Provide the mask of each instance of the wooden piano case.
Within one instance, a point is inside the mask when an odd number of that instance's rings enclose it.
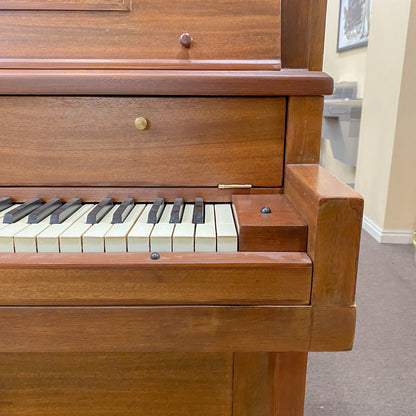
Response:
[[[150,253],[108,253],[52,254],[0,253],[0,415],[73,415],[82,416],[149,415],[302,416],[308,351],[340,351],[352,348],[355,323],[354,295],[362,212],[362,197],[318,167],[323,94],[330,94],[333,80],[321,71],[325,7],[325,0],[191,1],[58,0],[54,1],[0,0],[1,45],[0,50],[0,155],[0,193],[21,202],[33,197],[81,198],[88,203],[110,196],[117,202],[131,196],[138,202],[149,202],[160,196],[170,201],[179,196],[190,202],[199,195],[207,201],[233,203],[239,230],[239,251],[235,253],[161,253],[160,260],[150,260]],[[136,130],[134,120],[141,115],[150,123],[144,131]],[[191,44],[181,43],[180,35],[188,31],[193,38]],[[271,215],[260,214],[261,207],[270,206]]]

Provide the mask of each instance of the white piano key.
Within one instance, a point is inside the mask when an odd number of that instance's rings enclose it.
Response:
[[[144,204],[136,204],[123,223],[114,224],[112,228],[106,233],[105,238],[105,252],[127,252],[127,236],[129,232],[132,228],[143,211],[146,205]]]
[[[155,225],[147,222],[149,212],[153,204],[148,204],[142,212],[135,224],[130,231],[127,237],[127,250],[130,252],[149,252],[150,248],[150,235]]]
[[[210,204],[205,204],[205,224],[196,224],[195,239],[195,252],[216,252],[216,230],[215,226],[214,205]]]
[[[13,237],[25,228],[29,226],[27,222],[28,214],[26,216],[14,223],[9,224],[5,224],[0,230],[0,252],[14,252],[14,241]]]
[[[234,224],[217,223],[217,252],[236,252],[238,247],[238,237],[236,229]]]
[[[21,204],[13,204],[13,205],[4,210],[0,212],[0,229],[1,229],[9,225],[10,224],[7,224],[3,223],[3,218],[4,214],[10,211],[16,207],[20,205]]]
[[[192,223],[193,216],[193,212],[194,204],[186,204],[185,207],[183,217],[181,223],[176,224],[173,235],[173,239],[172,248],[174,252],[194,252],[194,246],[195,224]]]
[[[83,234],[82,239],[83,252],[105,252],[105,235],[113,226],[112,222],[112,218],[114,213],[118,208],[119,204],[117,204],[102,218],[100,222],[95,224],[90,228]]]
[[[38,252],[60,252],[59,237],[72,225],[83,215],[90,211],[94,205],[92,204],[85,204],[60,224],[52,224],[37,236],[37,246]]]
[[[59,236],[59,240],[60,252],[67,252],[78,253],[82,252],[82,236],[92,225],[86,223],[87,217],[89,212],[91,212],[95,205],[92,205],[88,211],[84,214]]]
[[[169,223],[173,204],[166,204],[165,208],[159,222],[155,225],[150,236],[150,246],[152,252],[168,252],[172,251],[172,235],[176,224]]]
[[[217,252],[236,252],[238,245],[238,237],[234,221],[232,210],[230,204],[215,204],[215,217],[217,237]]]
[[[50,215],[38,223],[34,224],[30,224],[21,231],[14,235],[14,240],[15,252],[29,252],[33,253],[37,252],[36,236],[46,229],[50,226]]]
[[[215,204],[215,221],[218,225],[218,223],[227,224],[234,224],[234,219],[231,206],[230,204]]]

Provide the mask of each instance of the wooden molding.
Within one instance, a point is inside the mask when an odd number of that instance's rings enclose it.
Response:
[[[69,11],[131,11],[131,0],[34,0],[36,1],[28,0],[0,0],[0,10],[27,10],[46,11],[50,10]]]
[[[0,58],[0,68],[5,69],[87,69],[94,70],[108,69],[157,70],[258,70],[280,70],[280,59],[262,60],[204,60],[200,59],[196,60],[192,59],[187,60],[183,59],[28,59]]]
[[[308,306],[271,306],[171,306],[113,307],[109,306],[91,307],[81,306],[77,307],[37,306],[0,307],[0,331],[3,335],[0,339],[0,352],[125,352],[154,351],[216,352],[297,351],[340,351],[350,349],[354,335],[355,317],[355,306],[319,308]]]
[[[94,70],[50,69],[46,70],[32,69],[2,69],[0,73],[0,90],[3,95],[154,95],[216,95],[220,96],[237,95],[272,96],[279,95],[310,96],[331,94],[333,90],[333,79],[328,75],[322,72],[299,70],[269,71],[207,71],[199,70],[190,71],[178,70]]]
[[[151,202],[159,197],[163,197],[166,202],[173,202],[176,197],[182,197],[185,202],[193,202],[196,196],[202,197],[206,202],[231,202],[232,195],[241,194],[253,195],[258,194],[283,194],[283,188],[262,188],[240,189],[223,189],[203,187],[145,187],[141,188],[133,187],[64,187],[60,186],[46,187],[0,187],[0,193],[11,197],[14,202],[24,202],[30,199],[37,197],[47,200],[59,196],[65,203],[74,198],[81,198],[83,202],[98,202],[108,196],[112,197],[114,202],[121,202],[128,197],[133,197],[136,202]]]

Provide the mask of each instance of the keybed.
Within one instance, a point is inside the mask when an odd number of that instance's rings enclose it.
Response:
[[[49,201],[36,206],[37,212],[47,212],[47,215],[36,215],[36,222],[33,209],[23,217],[11,223],[9,214],[25,204],[4,204],[4,209],[0,210],[0,252],[59,252],[63,253],[114,252],[193,252],[238,251],[238,237],[232,209],[230,203],[205,204],[202,198],[196,198],[194,203],[183,203],[182,198],[177,198],[174,203],[164,203],[163,198],[158,198],[152,203],[135,203],[129,198],[122,202],[113,204],[109,197],[95,204],[78,204],[70,204],[70,212],[63,215],[65,205]],[[51,210],[50,206],[55,204],[55,210]]]

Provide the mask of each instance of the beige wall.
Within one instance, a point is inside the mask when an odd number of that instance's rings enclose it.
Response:
[[[367,48],[367,46],[338,53],[336,52],[337,46],[338,25],[339,15],[339,0],[328,0],[325,38],[324,61],[323,67],[325,72],[331,75],[335,81],[358,81],[358,98],[363,96],[365,80]]]
[[[405,58],[405,53],[416,46],[415,39],[409,41],[407,50],[406,46],[411,0],[373,0],[371,32],[367,57],[367,68],[356,177],[356,189],[365,197],[365,215],[380,228],[408,229],[414,226],[415,214],[411,215],[411,206],[405,206],[412,202],[408,197],[402,195],[411,181],[411,154],[415,154],[415,142],[411,135],[411,109],[415,105],[410,103],[414,94],[415,81],[411,79],[411,71],[415,68],[404,64],[414,62],[414,50]]]
[[[336,52],[337,46],[339,12],[339,0],[328,0],[325,39],[324,57],[323,70],[332,76],[335,81],[356,81],[358,84],[357,96],[362,98],[365,82],[367,47],[363,47],[339,53]],[[341,180],[347,183],[354,183],[355,179],[356,169],[341,162],[333,157],[329,139],[323,139],[321,146],[321,164],[333,174]]]
[[[391,229],[416,229],[416,130],[415,126],[416,118],[416,81],[415,77],[416,59],[416,1],[412,1],[410,14],[401,85],[396,124],[396,130],[388,191],[384,228]]]

